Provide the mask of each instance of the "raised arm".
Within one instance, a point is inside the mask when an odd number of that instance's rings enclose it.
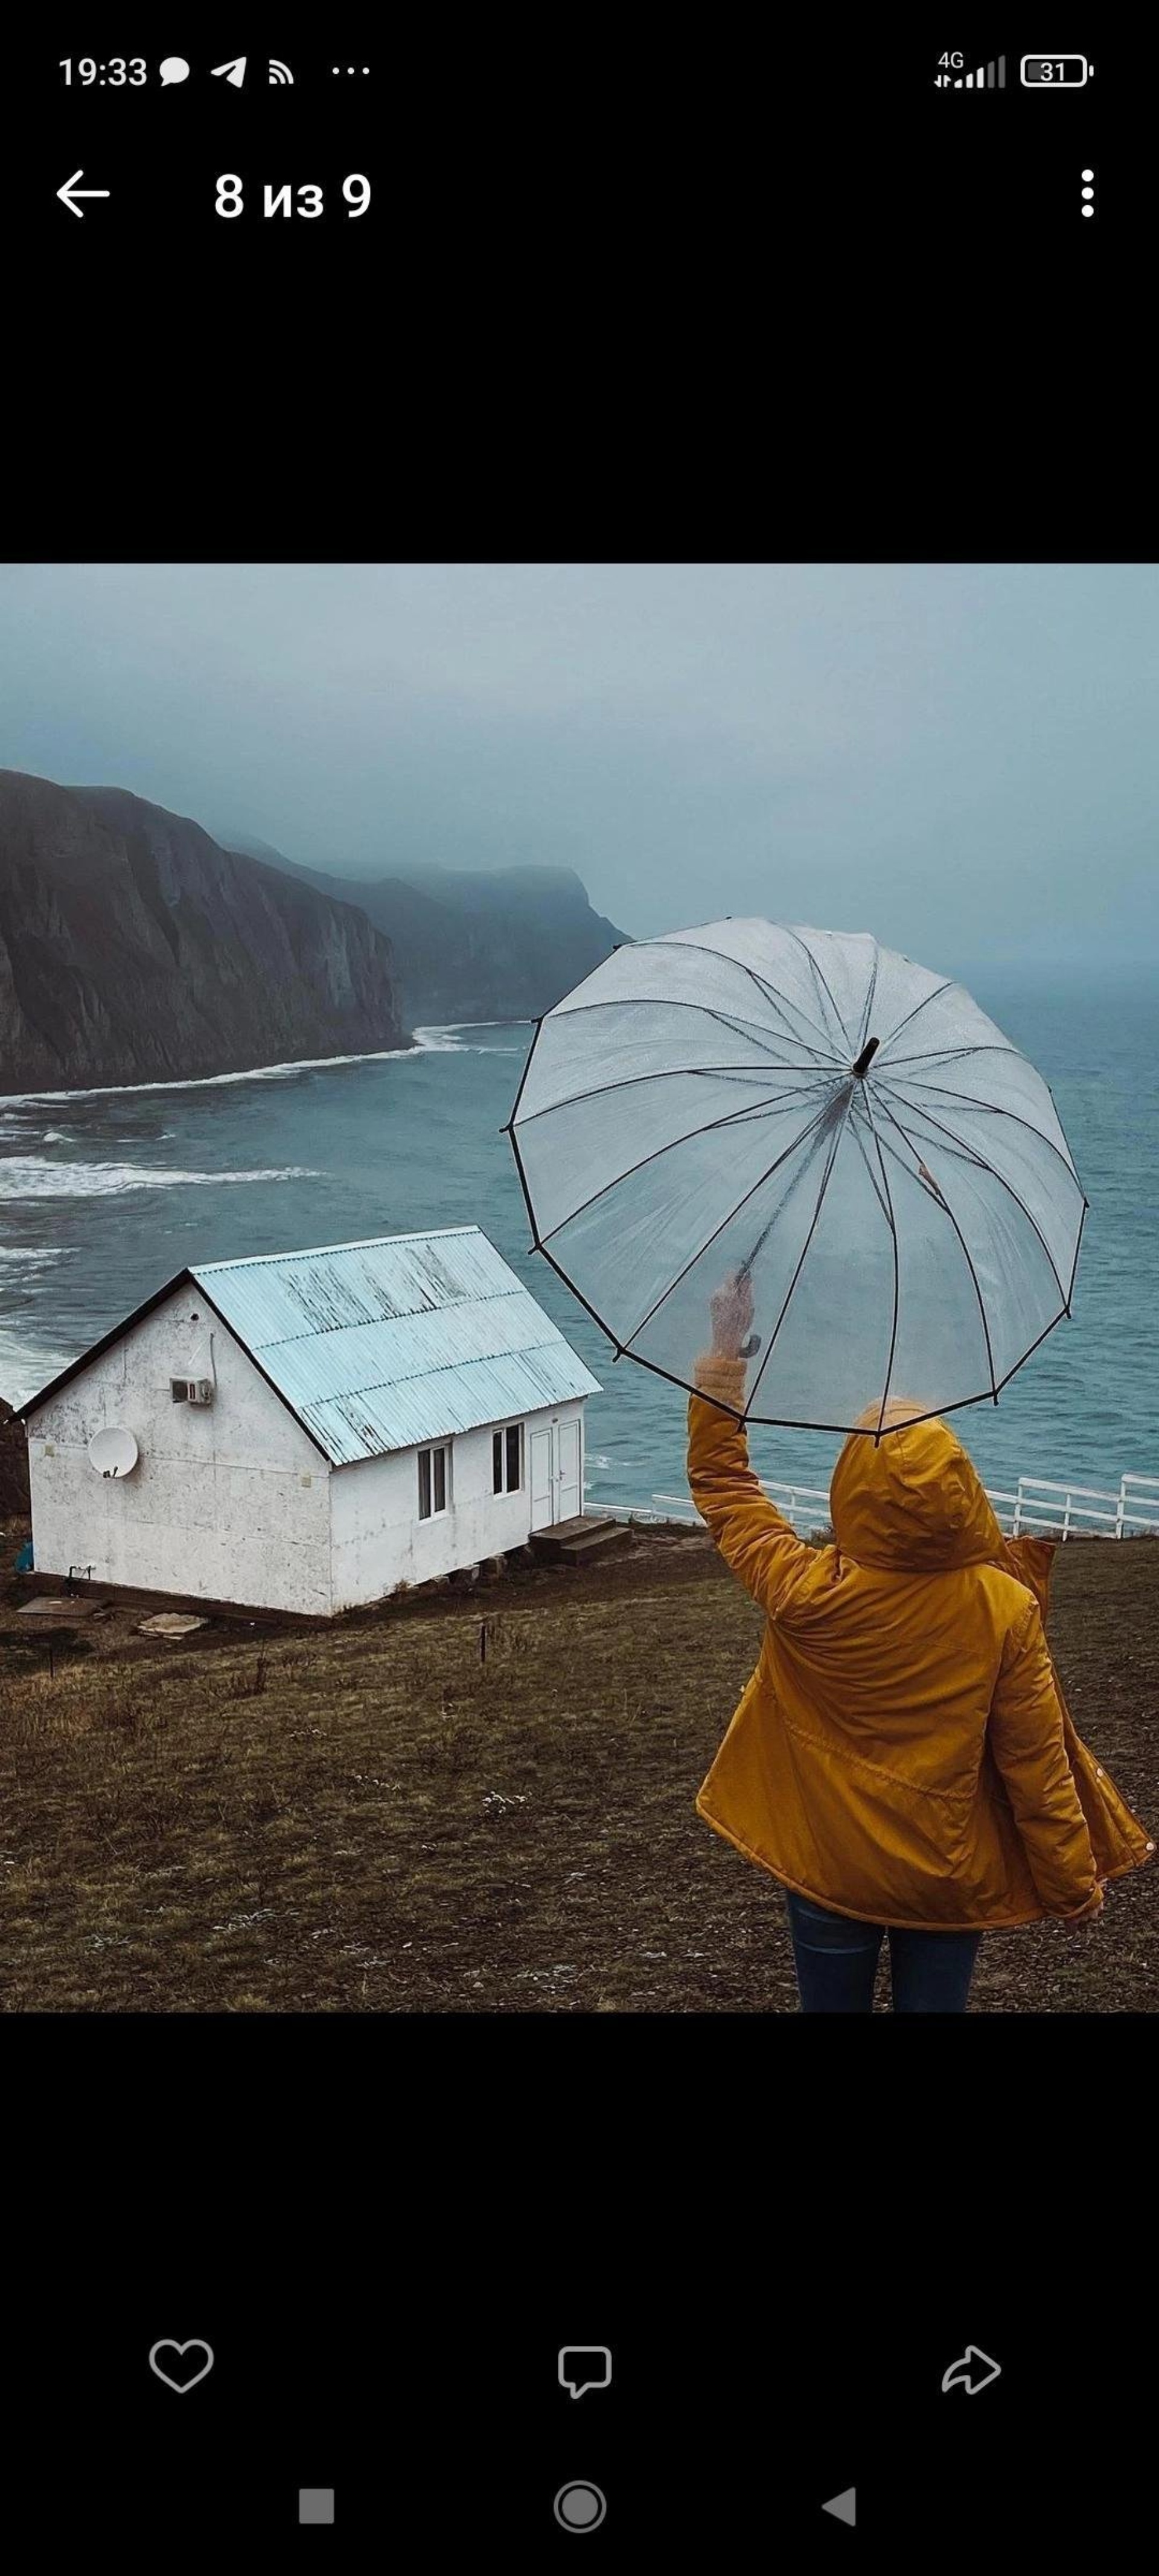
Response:
[[[752,1299],[746,1281],[728,1281],[712,1300],[713,1348],[696,1363],[697,1392],[689,1401],[687,1474],[692,1497],[725,1561],[770,1617],[782,1605],[796,1577],[805,1570],[814,1555],[763,1492],[749,1465],[746,1431],[740,1416],[744,1403],[746,1364],[741,1354],[752,1317]]]
[[[1091,1841],[1066,1752],[1063,1717],[1038,1607],[1033,1602],[1007,1638],[989,1721],[989,1745],[1005,1785],[1040,1901],[1049,1913],[1075,1919],[1096,1912],[1102,1902]]]

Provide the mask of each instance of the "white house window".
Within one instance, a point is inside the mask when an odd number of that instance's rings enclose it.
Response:
[[[419,1519],[424,1520],[445,1513],[448,1507],[450,1480],[450,1445],[445,1443],[418,1451]]]
[[[499,1494],[516,1492],[523,1488],[523,1425],[517,1422],[493,1433],[493,1492]]]

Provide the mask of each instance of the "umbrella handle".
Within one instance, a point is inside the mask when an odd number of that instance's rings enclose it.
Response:
[[[758,1333],[751,1333],[738,1354],[740,1358],[747,1361],[756,1356],[762,1346],[762,1336]]]

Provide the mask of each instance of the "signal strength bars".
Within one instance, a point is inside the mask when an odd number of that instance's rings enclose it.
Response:
[[[1006,86],[1006,57],[1002,56],[962,76],[955,77],[942,73],[935,76],[935,85],[970,89],[1001,88]]]

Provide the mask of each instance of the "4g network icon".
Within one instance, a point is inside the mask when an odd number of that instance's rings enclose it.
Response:
[[[1004,89],[1006,85],[1006,56],[1002,55],[987,63],[976,66],[968,71],[964,70],[964,58],[961,52],[945,53],[939,58],[939,66],[934,85],[942,88],[991,89]]]

